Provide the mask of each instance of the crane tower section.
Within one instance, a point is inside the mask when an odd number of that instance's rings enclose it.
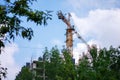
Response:
[[[73,57],[73,33],[74,29],[70,22],[70,18],[71,16],[69,12],[68,14],[68,18],[67,18],[63,15],[61,11],[58,11],[58,18],[62,20],[67,26],[66,33],[66,46],[68,50],[70,53],[71,57]]]

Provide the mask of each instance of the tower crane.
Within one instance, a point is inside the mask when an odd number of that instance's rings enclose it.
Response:
[[[66,33],[66,46],[69,52],[70,52],[70,56],[73,57],[73,34],[74,28],[71,24],[70,22],[70,18],[71,16],[69,12],[68,14],[68,18],[65,17],[61,11],[58,11],[57,16],[58,14],[58,18],[62,20],[67,26]]]
[[[58,15],[57,13],[59,19],[60,19],[67,25],[66,34],[66,46],[70,53],[71,57],[73,57],[73,34],[75,33],[77,35],[78,39],[82,40],[82,41],[87,47],[89,53],[90,51],[90,47],[87,43],[80,35],[76,30],[75,32],[74,26],[72,26],[70,22],[70,18],[71,16],[69,12],[68,14],[68,18],[65,17],[61,11],[58,11]],[[88,55],[89,55],[89,54],[88,53]]]

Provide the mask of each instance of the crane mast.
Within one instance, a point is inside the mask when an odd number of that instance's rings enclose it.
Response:
[[[58,11],[58,15],[57,13],[59,19],[60,19],[67,25],[66,34],[66,46],[68,50],[70,53],[71,57],[73,57],[73,34],[75,33],[77,35],[78,39],[82,40],[83,43],[87,46],[88,52],[90,51],[90,47],[87,43],[79,34],[74,28],[75,27],[71,25],[70,21],[70,17],[71,17],[70,13],[68,13],[68,18],[67,18],[63,15],[61,11]]]
[[[67,25],[66,34],[66,46],[69,52],[70,52],[70,56],[73,57],[73,33],[74,29],[70,22],[70,18],[71,16],[69,12],[68,14],[68,18],[65,17],[61,11],[58,11],[58,15],[57,13],[59,19],[60,19]]]

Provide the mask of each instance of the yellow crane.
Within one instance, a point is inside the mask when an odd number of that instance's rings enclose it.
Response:
[[[71,24],[70,22],[70,18],[71,16],[69,12],[68,14],[68,18],[65,17],[61,11],[58,11],[58,15],[57,13],[59,19],[60,19],[67,25],[66,34],[66,46],[68,50],[70,53],[71,57],[73,57],[73,34],[74,28]]]
[[[87,46],[88,52],[90,51],[90,47],[87,43],[80,35],[77,31],[76,32],[73,25],[71,25],[70,20],[71,15],[72,14],[68,13],[68,18],[65,17],[65,15],[62,15],[64,14],[60,11],[58,11],[57,16],[58,14],[58,18],[62,20],[67,26],[66,33],[66,46],[68,50],[70,53],[71,57],[73,57],[73,34],[75,33],[77,35],[78,39],[82,40],[83,43]]]

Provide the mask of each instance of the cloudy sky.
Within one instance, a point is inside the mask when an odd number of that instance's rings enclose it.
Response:
[[[76,30],[77,30],[82,37],[86,40],[88,44],[98,44],[96,45],[102,48],[105,47],[110,47],[108,46],[112,45],[115,47],[119,46],[120,44],[120,36],[119,38],[120,30],[120,0],[58,0],[60,1],[54,0],[38,0],[38,2],[35,2],[33,6],[30,6],[34,9],[43,10],[51,10],[53,11],[52,16],[53,14],[52,21],[49,21],[47,26],[37,26],[33,23],[25,23],[25,21],[21,24],[25,26],[33,27],[34,32],[34,36],[32,40],[30,41],[24,40],[18,37],[12,44],[7,44],[5,49],[0,57],[1,64],[7,67],[8,67],[8,78],[7,76],[6,80],[14,80],[15,75],[16,75],[22,66],[25,65],[26,62],[30,62],[31,58],[36,59],[37,57],[42,55],[45,47],[49,47],[47,48],[50,49],[55,45],[57,45],[59,49],[62,49],[62,46],[65,45],[65,36],[64,34],[66,33],[65,29],[67,28],[65,24],[60,20],[58,19],[56,13],[60,10],[64,12],[62,13],[66,13],[70,12],[72,16],[72,25],[75,25]],[[77,60],[81,54],[79,54],[86,50],[86,45],[80,40],[75,37],[74,40],[74,56],[76,59]]]

